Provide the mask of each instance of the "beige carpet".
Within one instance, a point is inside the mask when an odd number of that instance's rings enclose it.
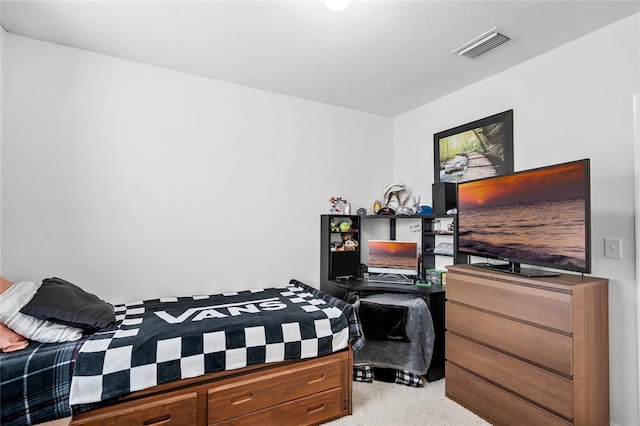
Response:
[[[424,388],[413,388],[402,385],[375,381],[371,383],[353,382],[353,414],[327,423],[330,426],[353,426],[357,425],[368,426],[374,425],[389,426],[401,425],[405,426],[414,425],[460,426],[486,426],[488,423],[465,408],[452,401],[445,396],[445,378],[431,383],[427,383]]]

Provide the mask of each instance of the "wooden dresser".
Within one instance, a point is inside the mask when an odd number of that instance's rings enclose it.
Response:
[[[487,270],[470,265],[448,266],[446,293],[446,396],[496,425],[609,425],[608,292],[608,279],[575,275],[541,278],[529,278]]]

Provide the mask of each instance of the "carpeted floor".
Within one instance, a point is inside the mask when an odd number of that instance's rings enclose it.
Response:
[[[400,425],[407,426],[411,425],[458,426],[486,426],[488,423],[465,408],[445,397],[445,379],[425,384],[424,388],[414,388],[397,384],[375,381],[371,383],[353,382],[353,414],[327,423],[330,426],[353,426],[357,425],[368,426],[376,425],[385,426]]]

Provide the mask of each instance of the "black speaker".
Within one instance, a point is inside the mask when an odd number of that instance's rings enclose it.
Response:
[[[433,214],[446,214],[448,210],[456,208],[456,201],[457,197],[456,190],[456,183],[441,182],[432,184],[432,194]]]

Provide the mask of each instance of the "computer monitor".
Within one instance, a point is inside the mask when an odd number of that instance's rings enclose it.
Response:
[[[399,274],[409,276],[416,276],[418,273],[418,243],[414,241],[376,240],[368,240],[368,272],[374,274]]]

